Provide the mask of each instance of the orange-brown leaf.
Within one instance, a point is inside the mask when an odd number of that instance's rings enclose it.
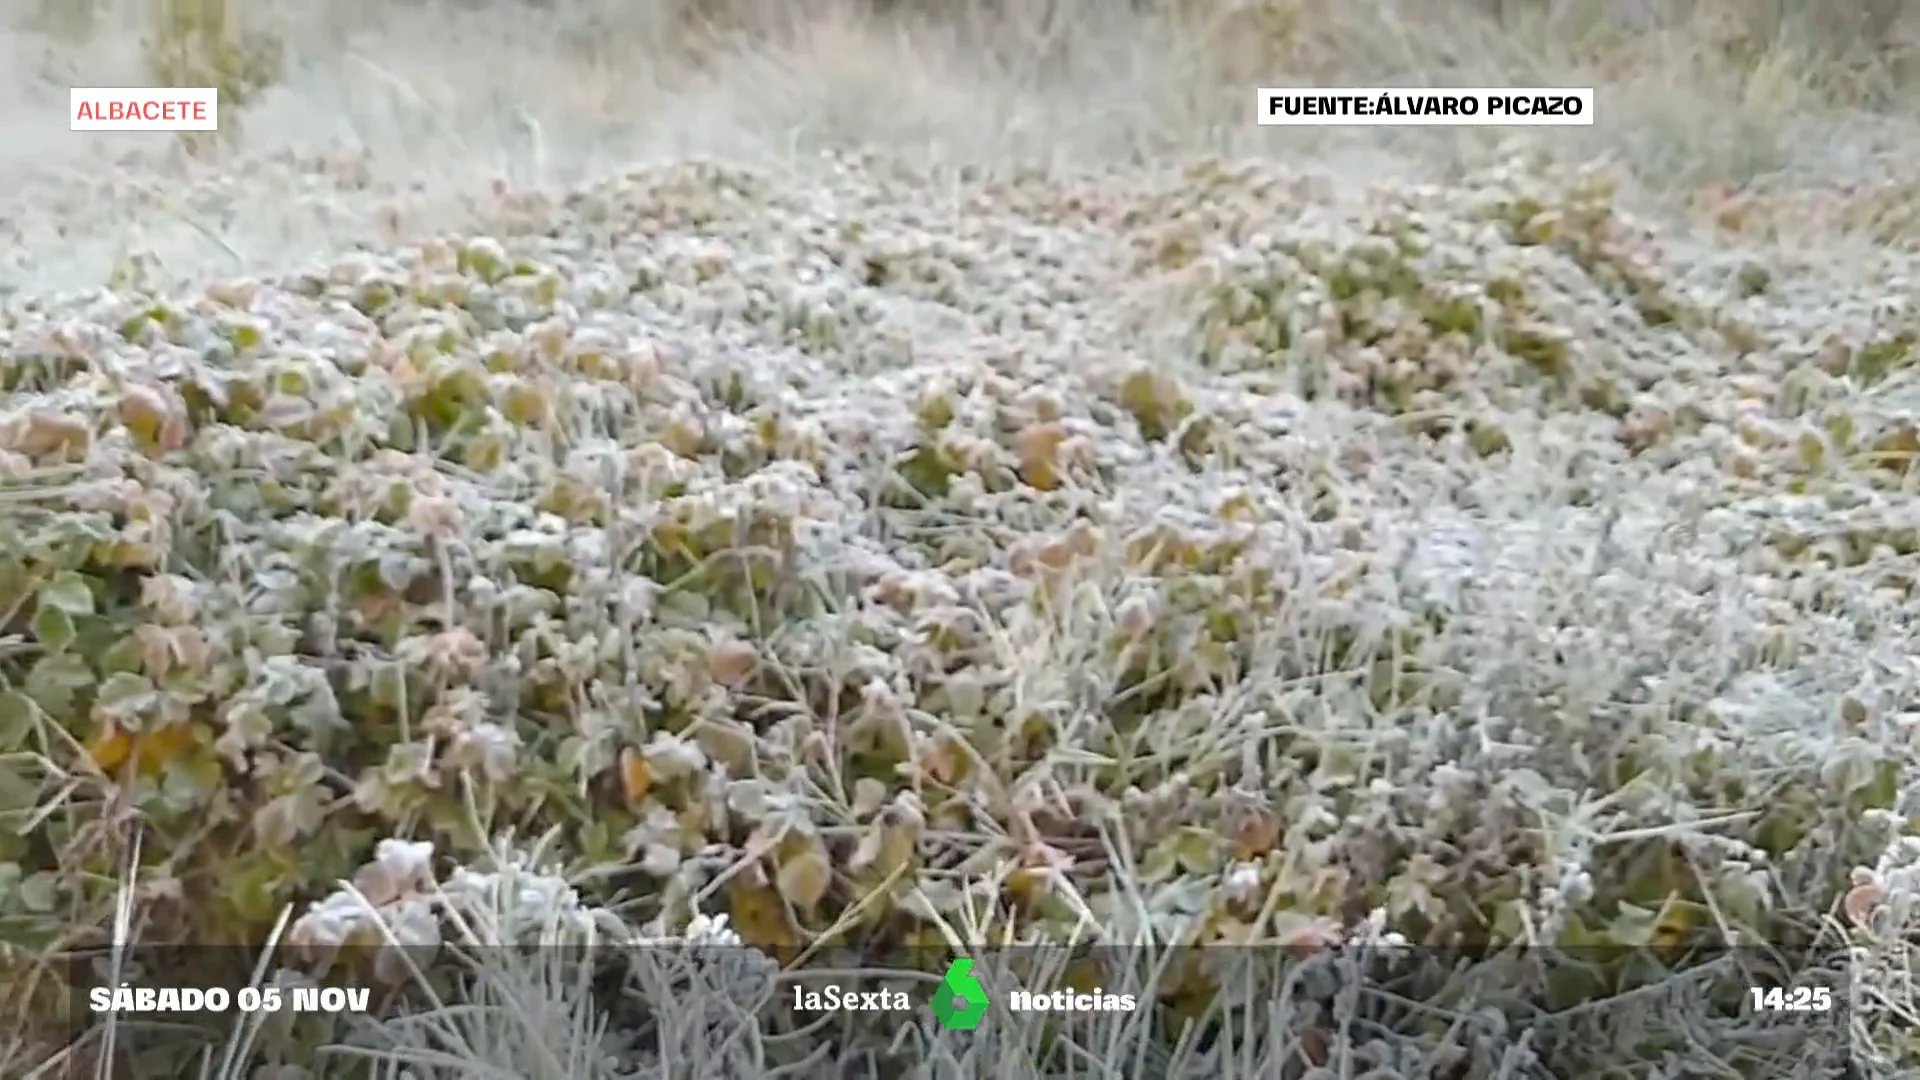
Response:
[[[738,641],[730,641],[715,646],[708,657],[709,671],[715,681],[730,688],[739,688],[751,676],[759,661],[758,652],[752,644]]]
[[[1280,839],[1282,830],[1276,817],[1269,814],[1255,814],[1242,821],[1235,831],[1234,840],[1237,852],[1242,859],[1258,858],[1274,850]]]
[[[625,800],[630,806],[638,806],[654,785],[654,776],[643,754],[631,747],[623,747],[619,755],[619,769],[622,793]]]
[[[1059,451],[1067,436],[1066,428],[1058,422],[1042,422],[1027,426],[1016,436],[1015,445],[1022,478],[1029,486],[1042,491],[1055,490],[1061,483]]]
[[[1866,926],[1874,913],[1887,900],[1887,891],[1885,887],[1875,882],[1869,881],[1850,890],[1843,899],[1841,907],[1850,921],[1857,926]]]

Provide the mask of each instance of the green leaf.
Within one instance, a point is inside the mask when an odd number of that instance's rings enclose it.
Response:
[[[1650,944],[1655,932],[1659,912],[1633,904],[1621,903],[1617,915],[1607,924],[1607,935],[1612,945],[1633,948],[1643,948]]]
[[[187,756],[169,763],[158,792],[157,805],[174,814],[205,816],[215,792],[226,778],[219,758],[209,755]]]
[[[261,855],[229,872],[223,891],[235,915],[247,924],[266,924],[276,917],[294,876],[292,869],[270,855]]]
[[[128,672],[118,672],[109,677],[100,685],[95,702],[103,708],[130,713],[136,713],[152,704],[156,696],[155,688],[151,680],[144,676]]]
[[[38,591],[37,600],[41,609],[53,608],[72,616],[90,615],[95,612],[94,600],[89,582],[85,576],[73,571],[62,571]]]
[[[72,616],[64,609],[52,606],[41,606],[36,613],[32,622],[34,634],[39,643],[50,653],[63,653],[73,642],[77,634]]]
[[[111,626],[106,620],[94,620],[95,625],[105,625],[114,639],[97,653],[92,653],[103,674],[138,673],[143,669],[145,661],[143,646],[140,638],[134,635],[121,633],[119,629]]]
[[[59,891],[58,878],[51,872],[41,872],[30,876],[20,883],[18,893],[26,909],[37,914],[52,912],[59,904]]]
[[[41,718],[42,712],[32,698],[18,691],[7,691],[0,694],[0,753],[9,753],[18,750],[25,745]]]
[[[29,672],[25,681],[25,690],[37,705],[57,721],[70,721],[75,718],[75,699],[78,693],[91,687],[95,681],[93,673],[81,657],[69,654],[55,654],[42,657]]]
[[[1889,809],[1897,803],[1902,785],[1902,767],[1896,762],[1883,761],[1874,763],[1869,768],[1867,780],[1855,794],[1863,808],[1874,809]]]
[[[0,815],[17,813],[30,810],[40,802],[41,786],[23,773],[14,762],[0,762]],[[0,859],[13,858],[27,850],[26,842],[20,830],[41,832],[34,815],[21,813],[13,822],[10,829],[0,829]]]
[[[1221,870],[1222,854],[1219,834],[1214,830],[1189,826],[1180,828],[1170,840],[1173,845],[1173,855],[1178,865],[1190,872],[1198,874],[1210,874]]]
[[[956,471],[937,450],[927,447],[920,447],[899,464],[899,473],[920,495],[931,498],[942,498],[947,492],[950,480]]]

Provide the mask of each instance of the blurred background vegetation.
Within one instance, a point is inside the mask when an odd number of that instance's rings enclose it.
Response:
[[[1792,81],[1835,105],[1899,106],[1911,100],[1920,36],[1920,3],[1909,0],[1365,0],[1046,0],[1029,5],[995,0],[851,0],[875,18],[940,19],[976,28],[1001,26],[1032,43],[1067,42],[1104,6],[1159,19],[1208,47],[1212,75],[1243,82],[1284,72],[1350,80],[1371,69],[1404,68],[1408,50],[1434,68],[1465,67],[1512,50],[1534,51],[1543,65],[1575,63],[1604,70],[1687,62],[1696,73],[1738,84]],[[103,19],[125,27],[130,16],[143,22],[148,64],[157,85],[221,87],[230,108],[242,108],[278,78],[299,33],[311,31],[311,11],[288,23],[289,7],[274,0],[37,0],[39,26],[67,39],[84,37]],[[730,39],[776,31],[804,16],[809,0],[521,0],[579,26],[582,48],[616,45],[621,36],[596,32],[625,22],[682,35],[688,52],[725,47]],[[361,25],[382,6],[419,7],[422,0],[320,0],[316,5],[337,28]]]

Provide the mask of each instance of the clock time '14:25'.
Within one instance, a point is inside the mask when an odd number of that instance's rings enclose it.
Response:
[[[1807,1012],[1824,1013],[1833,1009],[1833,997],[1831,987],[1802,987],[1776,988],[1748,987],[1747,996],[1749,1005],[1755,1012]]]

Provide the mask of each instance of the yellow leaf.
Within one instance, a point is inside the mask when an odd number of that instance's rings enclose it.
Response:
[[[792,845],[780,860],[776,873],[776,883],[780,894],[801,911],[808,914],[815,912],[831,885],[832,867],[824,847],[816,837],[806,837],[798,843]]]
[[[87,744],[88,755],[103,772],[112,773],[131,760],[138,775],[153,776],[161,773],[195,744],[195,731],[189,723],[170,724],[151,732],[128,732],[109,722]]]
[[[1920,432],[1912,425],[1904,425],[1898,429],[1877,441],[1873,449],[1882,467],[1898,473],[1904,474],[1912,470],[1916,459],[1920,457]]]
[[[1022,867],[1009,874],[1003,886],[1004,891],[1011,900],[1025,908],[1033,908],[1052,893],[1052,875],[1045,868]]]
[[[86,748],[88,755],[97,767],[104,772],[111,773],[128,758],[131,748],[131,738],[114,724],[105,724],[89,741]]]
[[[738,875],[727,883],[729,926],[747,943],[783,958],[790,953],[796,954],[801,944],[800,938],[789,917],[779,894],[764,881],[764,875],[750,871]]]
[[[1657,950],[1672,950],[1686,947],[1706,913],[1702,905],[1683,899],[1673,894],[1663,906],[1654,925],[1650,944]]]
[[[185,723],[175,723],[136,738],[134,754],[142,775],[152,775],[162,772],[166,767],[186,754],[196,743],[194,727]]]

